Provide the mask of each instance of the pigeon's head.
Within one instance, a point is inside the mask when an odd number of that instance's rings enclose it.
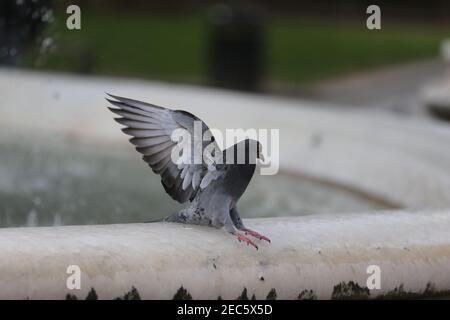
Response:
[[[257,148],[256,154],[256,158],[259,159],[264,162],[265,160],[262,150],[262,145],[259,141],[255,141],[257,142],[256,148]]]
[[[240,164],[239,159],[245,159],[245,163],[248,164],[255,164],[257,159],[259,159],[264,162],[265,160],[262,151],[262,146],[260,142],[256,140],[251,139],[247,139],[240,142],[236,145],[237,147],[237,151],[238,155],[241,152],[245,152],[245,155],[239,155],[237,156],[238,162]]]

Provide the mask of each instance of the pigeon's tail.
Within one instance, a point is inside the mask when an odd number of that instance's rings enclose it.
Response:
[[[163,221],[168,222],[172,222],[188,224],[207,225],[211,226],[211,219],[205,215],[202,208],[200,208],[195,205],[191,205],[183,209],[178,212],[172,214],[163,219]]]
[[[186,221],[186,217],[181,213],[183,213],[183,209],[182,211],[173,213],[163,219],[162,220],[162,221],[169,222],[181,222],[185,223]]]
[[[165,222],[180,222],[180,212],[175,212],[164,218],[157,219],[148,221],[144,222],[146,223]]]

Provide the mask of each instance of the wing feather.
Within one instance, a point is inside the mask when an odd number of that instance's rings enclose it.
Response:
[[[147,130],[128,128],[123,128],[122,130],[125,134],[130,135],[136,138],[159,137],[157,136],[167,136],[167,134],[165,130]]]
[[[109,110],[118,115],[124,118],[125,118],[138,121],[151,123],[158,124],[158,120],[155,119],[149,115],[143,115],[138,113],[132,112],[124,111],[120,109],[110,108],[108,108]]]
[[[172,141],[167,141],[162,143],[150,146],[144,147],[136,147],[136,150],[140,153],[144,155],[152,155],[157,154],[161,152],[163,152],[170,155],[174,144]]]
[[[145,147],[152,146],[166,142],[170,141],[170,138],[165,135],[161,135],[163,136],[159,136],[140,138],[131,138],[130,141],[132,144],[138,147]]]
[[[149,122],[138,121],[127,119],[129,118],[115,118],[115,119],[118,123],[131,128],[136,129],[158,129],[162,128],[160,124],[156,124]]]
[[[169,154],[166,152],[162,152],[152,155],[144,156],[143,159],[146,162],[152,167],[162,161],[166,159],[168,159],[170,162],[171,160],[170,154]]]
[[[161,160],[151,165],[149,164],[152,169],[155,173],[160,174],[161,172],[167,165],[171,160],[171,158],[170,157],[166,157]]]
[[[213,180],[221,178],[222,170],[217,170],[213,165],[209,167],[203,163],[194,163],[191,155],[182,155],[191,162],[185,163],[173,163],[172,158],[172,150],[178,144],[171,139],[172,132],[177,129],[186,129],[194,138],[194,122],[202,120],[187,112],[180,110],[172,110],[144,102],[117,96],[109,95],[112,99],[106,98],[116,108],[109,108],[112,112],[121,117],[114,120],[126,127],[121,130],[126,134],[132,136],[130,141],[143,156],[143,160],[151,167],[154,172],[160,175],[162,184],[166,192],[174,199],[182,203],[193,199],[198,190],[206,188]],[[191,144],[192,151],[198,142],[193,140],[186,142]],[[202,121],[202,133],[209,129]],[[208,142],[201,142],[202,152]]]

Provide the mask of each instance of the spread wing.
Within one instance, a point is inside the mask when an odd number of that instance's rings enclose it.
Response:
[[[220,150],[212,137],[211,141],[203,141],[203,132],[209,130],[205,123],[195,116],[185,111],[168,109],[136,100],[110,95],[113,99],[106,99],[117,108],[108,108],[114,113],[121,117],[114,120],[126,127],[121,130],[132,137],[130,141],[143,156],[143,160],[151,167],[154,172],[160,175],[162,184],[167,193],[175,200],[181,203],[192,200],[198,190],[206,188],[210,183],[223,175],[224,165],[218,165],[212,161],[205,164],[203,157],[203,150],[213,142],[215,150]],[[189,144],[190,153],[181,152],[181,157],[176,163],[172,159],[172,149],[184,147]],[[184,129],[178,132],[188,132],[191,139],[184,139],[180,142],[172,140],[174,131],[178,129]],[[202,134],[200,140],[194,132],[194,121],[201,121]],[[200,156],[195,158],[194,150],[201,151]]]

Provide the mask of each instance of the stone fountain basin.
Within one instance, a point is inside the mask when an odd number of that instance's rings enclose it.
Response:
[[[325,214],[285,218],[247,219],[248,226],[261,231],[272,239],[271,244],[258,241],[259,251],[239,243],[227,234],[208,227],[163,223],[26,228],[8,228],[0,230],[0,299],[64,299],[68,293],[84,299],[93,288],[100,300],[121,297],[135,287],[141,299],[172,299],[182,286],[195,299],[236,299],[246,289],[249,298],[254,294],[256,299],[266,299],[270,292],[275,292],[278,299],[296,299],[303,291],[303,298],[363,298],[388,297],[395,298],[448,296],[450,285],[449,267],[450,262],[450,216],[448,210],[410,213],[405,211],[349,214],[343,215]],[[66,282],[71,274],[65,273],[72,264],[81,269],[81,289],[68,290]],[[367,273],[368,267],[375,265],[381,269],[381,289],[367,290],[366,283],[371,273]]]
[[[56,152],[75,157],[86,149],[88,169],[78,162],[66,168],[67,158],[61,158],[62,168],[57,169],[42,157],[36,171],[46,167],[51,177],[106,176],[108,171],[95,171],[109,166],[105,159],[127,158],[113,167],[109,181],[126,181],[127,189],[146,195],[135,184],[148,170],[140,161],[114,122],[104,100],[104,92],[141,99],[165,106],[182,108],[197,115],[214,128],[280,128],[280,172],[292,181],[278,180],[279,187],[269,189],[265,175],[257,178],[256,189],[248,191],[251,201],[244,205],[250,216],[270,216],[297,215],[302,217],[255,219],[248,219],[247,223],[272,237],[272,244],[260,244],[260,251],[255,251],[236,242],[228,235],[213,229],[160,223],[93,226],[69,226],[42,228],[5,228],[0,231],[0,296],[6,298],[63,298],[68,292],[83,298],[92,287],[104,299],[118,297],[135,287],[143,298],[171,298],[182,285],[195,298],[235,298],[246,288],[248,293],[264,299],[274,288],[278,298],[297,298],[302,291],[319,298],[339,298],[344,286],[357,296],[366,295],[367,266],[374,264],[382,269],[382,289],[370,290],[370,297],[382,295],[446,295],[449,289],[450,211],[450,128],[442,123],[375,111],[349,109],[303,101],[154,82],[46,74],[2,69],[0,73],[0,126],[2,153],[0,188],[8,204],[9,195],[36,191],[24,182],[29,175],[17,175],[29,163],[16,157],[30,145],[36,145],[37,154]],[[64,184],[55,184],[62,193],[54,197],[69,206],[68,212],[84,216],[79,222],[62,216],[36,222],[42,211],[42,197],[30,202],[37,207],[24,225],[57,225],[141,221],[142,215],[122,216],[111,207],[116,220],[96,220],[96,211],[105,211],[105,207],[75,206],[73,193],[65,194]],[[66,288],[66,268],[73,263],[82,269],[82,289],[71,291]],[[142,207],[133,206],[135,192],[129,191],[121,200],[121,210],[142,211]],[[174,208],[152,197],[145,205],[163,215]],[[124,180],[114,172],[127,173],[135,164],[143,169],[130,174],[134,179]],[[100,192],[87,203],[101,204],[108,194]],[[48,190],[45,178],[37,175],[36,184],[40,190]],[[124,190],[107,183],[103,188],[121,194]],[[259,205],[258,199],[266,199],[271,189],[277,189],[273,198]],[[323,194],[304,208],[300,205],[317,194]],[[22,201],[19,197],[8,209],[11,214]],[[318,205],[332,197],[345,201],[331,201],[326,207]],[[307,187],[297,189],[292,186],[306,182]],[[40,156],[30,153],[30,164]],[[310,207],[311,216],[300,216]]]

